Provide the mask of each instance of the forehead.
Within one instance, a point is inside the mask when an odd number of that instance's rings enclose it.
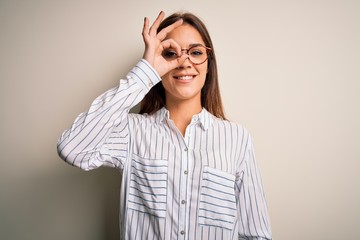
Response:
[[[187,47],[193,44],[197,44],[199,43],[203,45],[205,45],[201,35],[194,27],[190,25],[185,23],[178,27],[172,31],[167,35],[166,39],[172,39],[178,43],[181,47]]]

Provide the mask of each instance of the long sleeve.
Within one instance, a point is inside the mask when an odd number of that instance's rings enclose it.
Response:
[[[146,94],[152,87],[161,80],[159,76],[149,63],[142,59],[127,75],[125,79],[121,79],[118,86],[105,92],[93,101],[88,111],[80,114],[75,120],[70,129],[66,130],[62,135],[58,141],[57,148],[59,156],[68,163],[84,170],[90,170],[103,165],[113,167],[122,168],[125,161],[129,138],[128,125],[128,113],[131,108],[141,101]],[[115,142],[118,147],[118,151],[123,151],[124,154],[112,154],[110,147]],[[113,133],[116,127],[116,134]],[[108,138],[111,134],[111,139]]]
[[[266,201],[259,169],[257,165],[253,145],[249,133],[248,136],[242,163],[241,166],[242,171],[241,171],[236,183],[237,201],[237,207],[240,221],[239,226],[239,239],[248,239],[259,240],[272,239],[270,223]]]

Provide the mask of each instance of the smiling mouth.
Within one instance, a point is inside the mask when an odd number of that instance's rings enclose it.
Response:
[[[174,76],[175,79],[182,80],[191,80],[196,76],[194,75],[187,75],[185,76]]]

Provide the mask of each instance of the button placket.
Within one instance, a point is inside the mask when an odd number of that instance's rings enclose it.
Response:
[[[187,208],[186,210],[187,205],[186,202],[188,190],[188,185],[187,174],[182,174],[181,178],[180,193],[179,212],[180,216],[178,229],[179,229],[179,236],[180,238],[180,235],[182,240],[185,236],[185,230],[187,222],[186,216]],[[187,172],[188,168],[189,154],[190,149],[188,147],[187,143],[189,142],[188,139],[188,130],[187,128],[185,136],[183,139],[183,143],[184,143],[182,151],[181,168],[181,173]]]
[[[192,140],[193,134],[190,134],[195,131],[196,125],[197,120],[198,122],[198,118],[196,115],[190,124],[186,129],[185,134],[183,138],[183,142],[184,142],[186,147],[183,148],[182,166],[181,164],[183,176],[181,181],[182,181],[180,201],[179,204],[180,204],[179,208],[181,217],[180,216],[179,228],[181,239],[183,239],[186,235],[186,227],[189,223],[189,219],[185,219],[188,212],[188,206],[189,208],[188,199],[188,195],[191,183],[187,180],[190,176],[190,172],[193,165],[193,160],[192,158],[193,154],[191,153],[193,146],[189,145],[193,142]]]

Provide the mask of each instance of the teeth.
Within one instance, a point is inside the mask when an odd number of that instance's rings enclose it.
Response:
[[[188,80],[193,78],[193,76],[181,76],[177,77],[179,80]]]

